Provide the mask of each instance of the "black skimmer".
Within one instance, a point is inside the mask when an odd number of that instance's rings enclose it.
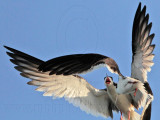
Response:
[[[114,104],[119,110],[121,113],[121,120],[123,120],[123,118],[128,120],[140,120],[141,115],[134,111],[134,108],[138,109],[137,107],[137,103],[133,103],[137,101],[134,101],[134,96],[133,96],[129,94],[118,94],[116,91],[117,84],[113,82],[113,81],[112,77],[107,77],[109,76],[105,77],[105,83],[107,90],[107,92],[110,98]],[[122,116],[123,113],[123,117]]]
[[[108,89],[102,89],[102,90],[94,88],[93,86],[89,84],[86,80],[79,76],[75,74],[71,75],[64,75],[62,74],[58,75],[54,74],[50,74],[51,71],[43,71],[43,72],[39,70],[39,66],[44,64],[45,62],[41,60],[29,55],[22,52],[9,47],[5,46],[10,52],[6,53],[11,57],[10,61],[16,65],[15,69],[21,72],[20,74],[24,77],[29,78],[32,80],[27,83],[30,85],[38,86],[37,91],[39,91],[46,92],[42,95],[45,96],[52,96],[56,98],[60,98],[63,97],[67,100],[74,105],[79,107],[86,112],[96,116],[102,116],[106,118],[109,117],[113,118],[113,114],[112,111],[117,111],[118,113],[119,109],[124,115],[124,119],[128,117],[128,120],[138,120],[136,119],[141,117],[138,113],[134,112],[134,108],[138,109],[145,106],[142,104],[146,102],[146,96],[148,95],[145,90],[142,82],[141,82],[137,80],[130,81],[132,80],[131,78],[124,81],[125,84],[125,88],[129,88],[129,91],[125,92],[127,94],[118,94],[117,90],[118,84],[114,83],[111,77],[106,77],[105,80],[105,84],[107,88]],[[140,93],[139,95],[139,91],[135,97],[133,92],[135,88],[139,88]],[[134,84],[128,84],[126,85],[129,82],[136,82],[136,87],[134,87]],[[121,113],[121,117],[122,119],[122,115]]]
[[[110,72],[115,73],[119,75],[119,81],[117,91],[119,93],[134,92],[132,91],[125,91],[125,89],[120,89],[126,86],[131,85],[131,87],[137,83],[136,80],[141,81],[144,85],[148,93],[152,94],[151,89],[147,81],[147,73],[152,69],[150,68],[153,64],[152,60],[153,60],[154,56],[152,53],[154,49],[155,45],[152,45],[152,41],[154,37],[154,34],[150,34],[151,26],[152,28],[152,23],[148,23],[149,15],[146,15],[146,7],[145,5],[141,11],[141,3],[140,3],[137,10],[134,20],[133,24],[132,37],[132,54],[133,52],[132,61],[132,70],[131,77],[126,77],[122,75],[116,62],[111,58],[103,55],[91,53],[92,54],[80,54],[68,55],[59,57],[46,61],[41,60],[11,48],[4,46],[13,53],[7,52],[10,57],[12,57],[11,62],[17,65],[15,68],[23,73],[20,74],[25,77],[31,78],[33,80],[27,84],[34,84],[32,85],[42,86],[36,90],[42,91],[46,91],[44,95],[64,96],[64,93],[71,96],[72,95],[79,94],[71,91],[69,93],[65,93],[65,89],[58,90],[58,86],[54,88],[47,88],[46,87],[53,83],[49,80],[56,78],[57,79],[61,79],[66,78],[64,80],[65,85],[69,85],[65,81],[71,78],[77,82],[77,84],[81,83],[87,84],[85,80],[78,76],[77,74],[80,74],[88,72],[100,66],[106,66]],[[144,117],[146,116],[150,117],[151,111],[151,103],[144,113]],[[86,88],[82,85],[85,90],[90,89],[85,94],[89,95],[91,89],[87,87]],[[135,91],[134,95],[136,96],[137,89],[139,89],[138,85],[134,90]],[[101,91],[94,88],[92,89],[96,91],[95,94],[99,94],[96,92]],[[111,114],[106,112],[107,116],[111,116]],[[87,109],[82,104],[81,108]],[[52,93],[52,89],[53,89],[56,94]],[[123,83],[128,81],[127,85]],[[101,112],[96,114],[102,114]]]
[[[117,107],[114,104],[108,95],[106,89],[102,90],[94,88],[93,86],[89,84],[86,80],[81,77],[77,75],[60,75],[52,74],[54,75],[49,75],[50,71],[44,72],[42,72],[38,70],[39,65],[43,64],[45,62],[41,60],[21,52],[11,48],[7,47],[5,47],[13,53],[7,52],[7,53],[11,58],[12,56],[11,62],[15,64],[15,69],[16,69],[21,72],[21,75],[25,77],[29,78],[32,80],[27,84],[37,86],[37,91],[41,91],[46,92],[42,95],[45,96],[52,96],[55,98],[59,98],[63,97],[69,102],[78,107],[80,107],[81,110],[86,111],[86,112],[96,116],[101,116],[106,118],[109,117],[113,118],[113,114],[112,111],[119,111]]]
[[[128,118],[130,120],[136,120],[140,118],[140,116],[138,113],[134,112],[134,107],[137,108],[137,103],[136,102],[130,94],[121,94],[119,95],[116,91],[117,84],[113,82],[112,78],[110,77],[106,77],[105,80],[105,84],[107,88],[108,89],[97,89],[95,88],[91,85],[83,78],[77,75],[57,75],[55,74],[49,75],[50,71],[42,72],[38,69],[39,65],[43,64],[45,62],[41,60],[14,49],[9,47],[5,47],[12,52],[7,52],[7,53],[11,58],[12,56],[11,62],[15,64],[15,69],[16,69],[21,72],[20,74],[24,77],[32,79],[27,84],[37,86],[36,90],[44,92],[43,96],[51,96],[54,98],[60,98],[64,97],[68,102],[78,107],[82,110],[93,115],[97,116],[101,116],[106,118],[111,117],[113,120],[113,111],[114,111],[118,112],[119,110],[123,113],[124,117],[124,118]],[[121,117],[122,119],[122,114]]]

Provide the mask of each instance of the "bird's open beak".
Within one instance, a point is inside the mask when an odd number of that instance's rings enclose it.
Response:
[[[111,82],[111,80],[107,77],[106,81],[105,82],[106,84],[110,84]]]

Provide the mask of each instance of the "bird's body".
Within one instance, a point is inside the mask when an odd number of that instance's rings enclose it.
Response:
[[[116,92],[116,88],[113,84],[112,86],[107,86],[107,88],[108,94],[112,101],[114,101],[115,104],[119,110],[123,113],[127,113],[129,111],[134,110],[134,109],[131,103],[131,96],[129,95],[123,94],[119,94]]]
[[[134,111],[134,106],[132,102],[133,101],[134,103],[132,96],[128,94],[118,94],[116,91],[116,87],[113,83],[112,79],[109,77],[106,78],[110,79],[111,82],[108,85],[105,81],[105,84],[107,88],[107,92],[110,98],[115,105],[123,115],[125,120],[129,119],[127,120],[138,120],[140,119],[140,115]]]
[[[116,91],[116,85],[112,84],[110,85],[106,85],[107,89],[103,90],[94,88],[93,86],[89,84],[86,80],[81,77],[77,75],[49,75],[49,71],[43,72],[39,71],[38,67],[44,63],[45,62],[41,60],[14,49],[13,48],[5,47],[13,53],[7,53],[11,58],[12,56],[11,62],[15,64],[15,69],[16,69],[21,72],[21,76],[32,79],[27,84],[37,86],[36,91],[39,91],[44,92],[43,96],[51,96],[54,98],[60,98],[64,97],[68,102],[73,104],[75,106],[80,107],[81,110],[86,111],[86,112],[96,116],[101,116],[106,118],[110,117],[113,118],[113,111],[120,111],[122,112],[125,119],[129,118],[128,117],[129,112],[130,114],[130,119],[128,120],[136,120],[141,116],[135,112],[134,111],[134,107],[137,108],[136,104],[133,104],[132,101],[136,102],[130,94],[118,94]]]

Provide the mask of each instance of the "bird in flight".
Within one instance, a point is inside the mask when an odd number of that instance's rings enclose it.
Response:
[[[28,84],[38,86],[36,90],[46,92],[42,95],[47,96],[59,97],[59,98],[63,97],[71,103],[79,107],[83,110],[94,115],[98,116],[109,117],[113,118],[112,111],[118,111],[121,109],[114,103],[119,101],[121,99],[113,100],[109,94],[108,90],[103,90],[97,89],[90,85],[86,80],[79,76],[79,74],[86,73],[91,71],[100,66],[106,66],[110,72],[118,74],[119,78],[118,86],[113,88],[116,89],[116,94],[122,94],[126,93],[132,97],[136,104],[131,103],[134,107],[139,108],[140,106],[144,106],[139,100],[143,101],[142,96],[146,96],[149,94],[152,98],[152,91],[147,80],[147,72],[151,72],[151,67],[154,63],[153,62],[154,54],[152,54],[155,47],[152,43],[153,37],[154,39],[154,34],[149,34],[153,23],[149,23],[149,14],[146,15],[146,5],[141,10],[141,4],[140,2],[135,15],[133,23],[132,36],[132,58],[131,73],[131,77],[127,77],[122,74],[116,62],[112,58],[99,54],[92,53],[88,54],[75,54],[58,57],[47,61],[44,61],[12,48],[5,46],[3,46],[11,52],[6,53],[11,57],[10,61],[16,65],[14,68],[21,72],[20,74],[25,77],[32,79]],[[151,112],[151,103],[149,103],[146,108],[143,112],[143,120],[148,117],[150,120]],[[130,112],[128,111],[127,115],[129,119],[133,120],[130,116]],[[143,89],[147,91],[147,95],[144,95]],[[143,94],[140,98],[139,93]],[[127,112],[123,112],[125,117],[126,113]],[[138,96],[138,100],[137,101],[136,96]],[[109,76],[107,79],[111,79]]]
[[[123,120],[122,114],[123,112],[124,118],[124,119],[133,120],[140,120],[141,116],[141,115],[134,111],[134,108],[138,109],[140,108],[139,103],[144,103],[140,100],[142,99],[139,99],[140,97],[135,96],[137,97],[135,98],[136,97],[132,94],[118,94],[116,91],[117,84],[113,82],[113,81],[112,77],[111,77],[108,76],[104,78],[106,87],[106,90],[108,95],[111,100],[121,113],[121,120]],[[137,100],[134,100],[138,98],[139,100],[138,99],[138,103]]]
[[[138,109],[145,106],[144,105],[145,100],[144,97],[145,91],[144,91],[142,82],[136,81],[140,83],[141,87],[140,87],[143,92],[143,94],[137,94],[135,97],[134,94],[120,94],[120,95],[116,92],[117,84],[112,81],[114,80],[110,77],[105,77],[105,84],[107,88],[105,89],[97,89],[95,88],[91,85],[83,78],[77,75],[57,75],[55,74],[49,75],[50,71],[43,72],[38,69],[39,66],[45,62],[41,60],[24,53],[9,47],[5,46],[5,48],[6,48],[12,52],[7,52],[7,54],[11,57],[10,61],[16,65],[15,68],[16,69],[21,72],[20,74],[24,77],[32,79],[27,84],[37,86],[36,90],[39,91],[46,92],[42,95],[45,96],[52,96],[55,98],[59,98],[63,97],[68,101],[74,105],[79,107],[86,112],[96,116],[102,116],[106,118],[109,117],[113,118],[113,114],[112,111],[121,112],[121,120],[122,120],[122,113],[124,114],[124,118],[128,118],[128,120],[136,120],[140,118],[140,116],[138,113],[134,112],[134,108]]]

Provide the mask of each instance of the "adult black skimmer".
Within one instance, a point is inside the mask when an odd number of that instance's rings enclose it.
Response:
[[[59,98],[64,97],[67,101],[80,108],[88,113],[89,113],[96,116],[102,116],[106,118],[109,117],[113,118],[113,114],[112,111],[114,110],[118,112],[119,111],[112,101],[109,97],[106,90],[102,90],[94,88],[93,86],[89,84],[86,80],[81,77],[77,75],[60,75],[52,74],[54,75],[49,75],[50,71],[44,72],[42,72],[38,70],[39,65],[43,64],[45,62],[41,60],[21,52],[11,48],[7,47],[5,47],[13,53],[11,53],[7,52],[8,55],[14,59],[10,61],[16,65],[18,65],[14,68],[21,72],[21,75],[25,77],[29,78],[33,81],[28,82],[29,85],[33,85],[38,86],[37,91],[41,91],[46,92],[42,95],[45,96],[52,96],[55,98]]]
[[[144,106],[147,99],[146,98],[148,94],[146,92],[144,88],[143,83],[137,80],[130,81],[132,82],[136,82],[136,87],[134,87],[134,83],[131,87],[129,87],[134,89],[126,92],[126,94],[118,94],[118,92],[116,92],[117,84],[113,82],[111,77],[106,77],[105,80],[105,84],[107,88],[108,89],[97,89],[90,85],[86,80],[79,76],[74,74],[75,75],[64,75],[62,74],[58,75],[54,74],[50,75],[51,71],[47,71],[43,72],[39,70],[39,66],[46,62],[26,54],[22,52],[6,46],[4,47],[6,48],[12,52],[7,52],[7,54],[11,57],[10,61],[16,65],[15,68],[16,69],[21,72],[20,74],[24,77],[30,78],[32,80],[28,82],[29,85],[33,85],[38,86],[37,91],[41,91],[46,92],[42,95],[45,96],[52,96],[55,98],[59,98],[63,97],[67,100],[74,105],[79,107],[86,112],[96,116],[102,116],[106,118],[109,117],[113,118],[113,114],[112,111],[117,111],[118,113],[119,109],[124,115],[124,118],[128,118],[128,120],[138,120],[136,119],[141,117],[138,113],[134,112],[134,108],[138,109]],[[139,88],[140,94],[139,91],[135,97],[133,92],[135,88],[136,88]],[[124,83],[130,82],[126,79]],[[126,86],[127,89],[128,87],[128,83]],[[121,113],[121,117],[122,119],[122,115]]]
[[[14,49],[5,46],[5,47],[12,52],[7,52],[7,53],[11,58],[12,56],[11,62],[15,64],[15,69],[16,69],[21,72],[20,74],[24,77],[30,78],[32,80],[27,83],[31,85],[37,86],[36,90],[44,92],[43,96],[53,96],[53,98],[60,98],[64,97],[67,101],[78,107],[82,110],[93,115],[97,116],[101,116],[106,118],[111,117],[113,120],[113,111],[114,111],[118,112],[119,110],[124,114],[124,118],[128,118],[131,120],[136,120],[140,118],[140,116],[138,113],[134,112],[134,106],[135,108],[139,107],[138,103],[136,103],[131,95],[127,94],[121,94],[119,95],[116,91],[116,83],[113,83],[112,78],[110,77],[105,78],[105,84],[107,88],[108,89],[97,89],[95,88],[91,85],[83,78],[77,75],[60,75],[52,74],[54,75],[49,75],[50,71],[42,72],[38,69],[39,65],[43,64],[45,62],[41,60]],[[131,112],[131,115],[127,114]]]
[[[112,118],[111,111],[117,109],[113,108],[108,109],[108,102],[106,102],[106,107],[106,111],[98,111],[100,108],[105,106],[103,100],[97,99],[97,100],[101,101],[104,105],[96,106],[98,105],[92,106],[84,106],[84,103],[80,100],[88,101],[88,98],[93,97],[102,93],[102,91],[94,88],[90,85],[82,78],[76,75],[88,72],[94,69],[98,66],[106,66],[110,72],[115,73],[119,75],[119,81],[117,91],[119,93],[124,93],[128,92],[124,88],[130,86],[130,88],[138,82],[135,81],[141,81],[144,85],[148,93],[152,94],[151,89],[147,81],[147,73],[152,69],[150,68],[153,64],[152,60],[154,56],[153,52],[155,45],[151,44],[155,34],[150,34],[152,23],[148,23],[149,15],[146,15],[146,7],[145,5],[141,11],[141,3],[140,3],[137,10],[134,20],[133,24],[132,37],[132,54],[133,52],[132,61],[132,70],[131,77],[126,77],[122,75],[116,62],[111,58],[103,55],[91,53],[92,54],[80,54],[68,55],[59,57],[46,61],[41,60],[11,48],[4,46],[13,53],[7,52],[10,57],[12,57],[11,62],[17,65],[15,68],[23,73],[20,74],[25,77],[31,78],[33,80],[27,84],[31,84],[41,86],[36,89],[40,91],[45,91],[45,95],[51,96],[52,95],[59,97],[65,96],[71,103],[78,105],[82,109],[93,114],[98,115],[107,116],[105,117],[111,116]],[[150,117],[151,111],[151,103],[144,113],[144,117]],[[60,81],[64,82],[66,86],[63,86],[64,89],[59,89],[61,82],[59,84],[59,80]],[[84,93],[81,94],[78,86],[81,86],[81,92],[84,88]],[[69,98],[75,97],[78,93],[77,99],[68,99]],[[75,84],[70,84],[66,82],[70,80]],[[139,87],[137,85],[137,89],[135,86],[135,92]],[[93,106],[96,109],[92,109]],[[127,82],[128,80],[127,84],[123,84]],[[55,83],[57,85],[55,88]],[[136,91],[134,95],[136,96]],[[66,88],[70,88],[69,90]],[[100,102],[95,101],[98,103]]]

